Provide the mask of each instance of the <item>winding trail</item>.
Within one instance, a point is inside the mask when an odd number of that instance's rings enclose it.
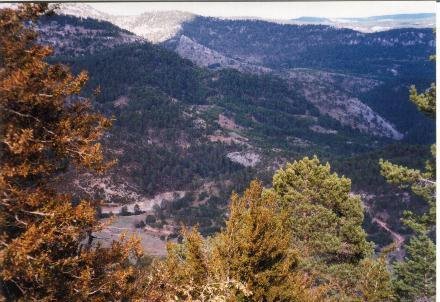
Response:
[[[405,241],[405,237],[402,235],[392,230],[386,222],[376,216],[371,209],[370,205],[367,201],[369,200],[369,196],[364,193],[364,194],[360,193],[359,195],[361,196],[364,202],[363,201],[364,210],[369,213],[372,217],[372,223],[376,223],[379,227],[387,232],[391,235],[395,247],[395,251],[391,253],[398,257],[402,257],[403,255],[402,251],[402,247]]]
[[[390,228],[387,223],[383,221],[376,217],[375,216],[372,220],[373,224],[375,222],[380,227],[389,233],[390,233],[391,236],[394,242],[394,244],[396,248],[396,255],[400,250],[401,252],[401,248],[405,240],[405,237],[402,235],[395,232],[391,229]]]

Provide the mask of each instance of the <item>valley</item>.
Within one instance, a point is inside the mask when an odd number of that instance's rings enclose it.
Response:
[[[0,3],[0,301],[287,301],[371,301],[434,301],[436,296],[436,113],[434,3],[412,1],[404,6],[396,2],[311,2],[240,3],[200,2]]]
[[[87,69],[90,78],[85,91],[89,95],[99,86],[100,94],[93,98],[94,107],[106,115],[115,117],[113,127],[103,141],[109,158],[116,158],[119,162],[106,176],[69,172],[65,177],[78,194],[108,201],[101,206],[101,217],[106,220],[112,214],[117,215],[109,231],[113,235],[122,230],[135,230],[142,235],[144,246],[154,254],[164,254],[165,238],[177,240],[181,225],[198,225],[202,235],[212,235],[222,227],[231,191],[242,192],[252,179],[259,178],[266,184],[270,183],[274,171],[288,162],[316,154],[323,161],[329,161],[333,170],[352,179],[354,192],[374,197],[362,200],[369,210],[363,223],[378,249],[408,233],[399,220],[403,211],[399,199],[405,192],[386,183],[379,170],[378,162],[381,157],[405,165],[421,167],[428,153],[428,145],[434,141],[434,123],[422,115],[408,99],[408,86],[428,87],[435,77],[434,66],[427,58],[435,51],[435,37],[431,28],[395,28],[385,31],[368,32],[322,25],[300,25],[254,20],[233,20],[204,17],[178,12],[139,15],[135,18],[108,15],[87,8],[85,4],[74,4],[60,8],[62,14],[42,20],[39,26],[41,42],[55,46],[55,54],[50,61],[68,64],[75,73]],[[404,207],[423,208],[422,202],[415,196],[409,195],[410,202]],[[388,212],[380,221],[376,213]]]

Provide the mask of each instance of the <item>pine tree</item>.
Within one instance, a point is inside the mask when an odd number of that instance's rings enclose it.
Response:
[[[386,178],[389,183],[396,184],[403,188],[409,188],[417,195],[423,198],[426,202],[428,206],[428,210],[424,213],[420,215],[416,215],[410,211],[404,211],[404,215],[403,219],[404,224],[413,230],[418,233],[428,233],[432,232],[435,226],[436,210],[435,189],[436,191],[435,180],[435,145],[431,145],[431,149],[432,159],[427,161],[425,167],[425,171],[414,169],[399,165],[393,164],[388,161],[380,160],[381,174]]]
[[[153,274],[150,280],[154,280],[159,287],[156,285],[153,291],[149,293],[149,297],[161,295],[161,301],[170,301],[174,300],[199,302],[216,301],[220,302],[235,301],[236,292],[241,292],[244,296],[250,296],[249,292],[242,283],[234,279],[230,278],[215,266],[217,260],[211,252],[211,244],[202,237],[196,228],[189,230],[185,228],[182,230],[183,240],[182,244],[169,243],[167,247],[167,256],[164,262],[156,262],[153,268]]]
[[[136,293],[133,283],[136,272],[130,262],[140,254],[139,243],[136,239],[124,239],[114,242],[107,248],[93,244],[93,233],[101,228],[96,216],[95,203],[85,200],[73,204],[71,195],[58,193],[51,184],[68,166],[86,168],[99,172],[105,171],[111,163],[105,161],[99,139],[112,123],[109,119],[92,111],[91,101],[77,97],[88,78],[84,72],[74,77],[66,66],[49,64],[46,59],[52,52],[52,48],[37,44],[37,34],[33,27],[38,18],[48,12],[47,4],[23,4],[17,9],[0,9],[0,138],[0,297],[8,301],[62,301],[101,301],[131,299]]]
[[[411,238],[410,242],[406,247],[407,254],[403,262],[397,262],[394,266],[396,279],[395,282],[396,291],[401,301],[426,301],[426,302],[435,300],[435,270],[436,264],[435,249],[435,245],[431,239],[425,234],[420,234]]]
[[[384,254],[375,259],[370,257],[362,260],[356,270],[357,274],[355,279],[357,280],[354,290],[354,295],[356,298],[356,292],[359,292],[364,301],[375,302],[386,302],[395,301],[395,294],[390,273],[387,268],[387,264],[386,255]]]
[[[431,83],[430,87],[426,89],[423,93],[418,93],[417,89],[414,84],[410,87],[410,99],[417,107],[420,111],[429,117],[435,119],[436,113],[436,87],[435,83]],[[430,60],[435,61],[437,56],[434,55],[430,57]]]
[[[214,258],[219,260],[218,266],[227,272],[228,276],[243,283],[251,293],[248,301],[308,301],[307,294],[298,289],[302,286],[291,281],[296,278],[294,271],[298,264],[298,254],[291,248],[290,241],[291,235],[288,226],[285,222],[287,217],[279,211],[274,193],[264,192],[261,183],[254,180],[241,198],[236,194],[232,194],[229,216],[225,228],[214,241]]]
[[[209,278],[208,259],[205,250],[205,243],[203,238],[196,229],[190,231],[184,228],[182,232],[184,239],[183,244],[179,245],[170,243],[167,249],[168,253],[167,260],[167,264],[169,271],[173,271],[177,272],[173,276],[173,283],[178,284],[184,284],[187,286],[192,286],[196,289],[206,282]],[[193,297],[197,294],[190,294]]]
[[[321,165],[317,157],[307,158],[287,164],[285,168],[277,171],[273,178],[273,189],[281,206],[289,213],[294,245],[301,247],[302,254],[323,260],[329,263],[333,261],[351,263],[356,263],[372,253],[372,246],[366,239],[366,232],[361,228],[364,216],[360,198],[350,194],[351,182],[348,178],[340,177],[335,173],[331,173],[329,164]]]
[[[395,285],[396,291],[401,301],[434,301],[435,297],[435,284],[436,280],[435,263],[435,244],[430,237],[435,232],[436,216],[436,201],[435,197],[436,193],[435,145],[431,145],[431,150],[432,158],[426,162],[424,171],[409,168],[404,166],[393,164],[388,161],[380,160],[381,173],[390,183],[397,184],[404,188],[409,188],[417,195],[423,198],[426,202],[428,206],[428,210],[419,216],[409,211],[404,211],[403,223],[414,231],[415,235],[411,238],[410,243],[404,246],[408,254],[402,263],[397,262],[394,266],[395,270]],[[410,99],[418,108],[423,113],[427,116],[435,119],[436,113],[436,87],[434,83],[423,93],[418,93],[414,85],[410,90]]]
[[[284,169],[277,170],[273,178],[273,191],[276,196],[279,206],[288,213],[291,238],[292,244],[299,249],[301,255],[300,270],[314,274],[316,284],[327,284],[326,301],[358,301],[362,299],[366,301],[392,301],[393,295],[390,275],[386,267],[386,262],[372,259],[372,244],[367,241],[365,232],[362,227],[363,217],[363,210],[360,198],[350,194],[351,182],[348,178],[340,177],[335,173],[331,173],[330,164],[321,165],[316,155],[313,159],[307,158],[287,164]]]
[[[226,228],[212,238],[205,241],[196,230],[183,230],[183,244],[170,244],[167,258],[164,264],[158,264],[159,276],[165,276],[168,281],[163,283],[167,293],[173,293],[183,301],[321,301],[325,292],[321,286],[312,284],[313,280],[310,275],[297,270],[299,256],[290,245],[291,234],[286,223],[285,213],[280,212],[273,193],[264,191],[260,182],[254,181],[241,197],[236,194],[232,194],[230,208],[229,217],[226,223]]]
[[[232,194],[226,227],[212,238],[205,239],[195,230],[183,230],[183,244],[170,244],[166,261],[155,265],[156,271],[165,293],[185,301],[361,301],[384,302],[394,300],[390,275],[387,269],[385,257],[374,258],[370,257],[371,244],[367,242],[362,227],[362,209],[359,198],[349,195],[350,181],[331,172],[329,165],[320,165],[317,158],[311,159],[305,158],[277,172],[272,189],[264,189],[259,181],[253,181],[242,196]],[[337,248],[319,240],[330,240]]]

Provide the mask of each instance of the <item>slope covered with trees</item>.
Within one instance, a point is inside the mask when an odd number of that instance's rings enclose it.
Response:
[[[306,117],[318,123],[321,117],[311,104],[304,104],[291,88],[277,77],[244,75],[230,70],[215,72],[203,70],[167,52],[162,56],[148,44],[139,53],[138,63],[150,55],[154,62],[138,74],[146,77],[132,85],[115,81],[108,91],[109,101],[95,96],[118,75],[98,75],[83,91],[89,76],[84,72],[72,73],[67,66],[55,63],[61,58],[47,59],[52,52],[50,47],[38,44],[32,21],[47,13],[47,4],[25,4],[15,9],[0,9],[0,111],[2,118],[0,130],[0,227],[0,299],[7,301],[61,301],[267,301],[381,301],[431,299],[435,295],[433,271],[433,243],[435,172],[432,162],[428,162],[424,172],[381,161],[382,172],[391,182],[409,184],[414,193],[425,199],[429,207],[425,213],[405,213],[405,222],[416,234],[409,243],[406,261],[395,264],[394,275],[387,269],[387,249],[376,255],[364,229],[364,209],[360,197],[352,193],[351,180],[332,171],[328,163],[322,165],[317,157],[291,161],[280,168],[263,170],[259,175],[266,180],[266,189],[260,181],[248,181],[257,171],[232,161],[229,151],[244,143],[248,149],[265,146],[258,141],[270,135],[286,136],[286,131],[297,131],[270,119],[269,113],[286,107],[285,114]],[[165,158],[179,169],[153,175],[161,179],[150,179],[143,184],[160,184],[190,188],[207,185],[206,179],[223,185],[213,186],[221,192],[210,196],[201,191],[196,200],[206,202],[195,205],[187,195],[156,208],[157,215],[164,215],[163,210],[184,210],[186,217],[205,211],[225,226],[206,239],[196,229],[183,227],[180,240],[168,242],[167,255],[161,260],[144,256],[138,239],[124,237],[107,242],[97,241],[104,227],[99,220],[99,204],[106,196],[81,196],[67,176],[86,170],[143,182],[147,170]],[[430,116],[435,116],[435,86],[421,95],[412,89],[411,99]],[[179,82],[167,68],[171,64],[179,64],[178,70],[188,71],[187,81],[200,84],[187,90],[174,91],[167,80]],[[370,160],[387,153],[405,164],[412,165],[406,156],[421,151],[409,146],[403,156],[394,149],[367,154]],[[93,55],[82,58],[62,58],[79,69],[85,63],[102,68],[100,59]],[[228,192],[232,187],[244,193],[232,193],[225,221],[222,216]],[[235,132],[234,143],[218,142],[226,130]],[[168,179],[179,180],[183,177],[192,178],[192,183],[167,183]],[[106,157],[118,155],[124,162],[118,166]],[[298,150],[271,151],[302,157]],[[116,120],[114,130],[108,132],[112,121],[103,114],[112,114]],[[348,136],[355,134],[341,127],[338,131]],[[324,156],[335,157],[335,153],[320,151]],[[135,216],[143,211],[139,206],[134,206]],[[156,217],[150,215],[147,223],[155,223]],[[350,169],[340,160],[340,169]],[[259,116],[253,107],[266,113]],[[162,81],[154,82],[156,72]],[[92,99],[84,98],[93,91]],[[238,122],[251,113],[246,121]]]
[[[258,176],[268,183],[273,170],[287,161],[309,155],[317,154],[335,164],[336,169],[353,178],[355,190],[377,196],[377,202],[368,202],[372,212],[400,213],[396,197],[405,193],[398,189],[391,189],[378,175],[377,154],[385,153],[388,159],[405,157],[404,162],[416,164],[416,157],[406,154],[404,149],[398,147],[393,151],[375,151],[391,141],[370,136],[353,129],[322,113],[300,93],[299,88],[272,74],[251,75],[232,70],[212,70],[200,67],[159,46],[140,41],[133,42],[110,48],[104,48],[98,53],[87,53],[81,56],[60,53],[50,60],[69,64],[75,72],[86,68],[92,76],[85,89],[90,93],[100,86],[100,92],[95,101],[96,108],[107,115],[116,118],[111,134],[103,140],[109,153],[119,158],[115,173],[110,178],[115,187],[130,187],[129,192],[116,196],[94,189],[94,194],[121,203],[135,203],[138,199],[130,197],[132,191],[146,199],[161,192],[186,191],[186,198],[174,198],[175,206],[165,203],[156,208],[157,219],[168,218],[191,225],[199,223],[204,234],[217,230],[222,223],[222,214],[232,189],[242,191],[252,177]],[[395,86],[384,84],[368,92],[363,99],[382,113],[395,112],[395,105],[386,106],[387,95]],[[93,25],[93,20],[78,21],[71,17],[59,16],[61,24],[110,31],[106,36],[119,36],[124,32],[107,23]],[[388,233],[370,221],[375,214],[368,213],[365,223],[376,242],[384,244],[390,240]],[[349,83],[346,88],[351,91],[363,90],[361,86],[342,77],[338,82]],[[387,222],[400,232],[406,232],[397,218]],[[75,43],[77,48],[87,50],[90,42]],[[431,139],[430,130],[425,138],[417,133],[416,137],[422,141]],[[409,154],[416,154],[424,148],[412,148]],[[397,100],[403,98],[403,85],[398,96],[393,95]],[[362,172],[352,168],[354,163],[362,166]],[[246,167],[246,158],[255,158]],[[217,190],[211,191],[212,181]],[[403,121],[396,116],[395,123]],[[377,158],[373,164],[370,156]],[[415,131],[420,131],[419,123]],[[413,112],[407,108],[404,112]]]
[[[212,295],[224,297],[221,301],[231,300],[246,301],[391,301],[394,297],[390,276],[383,257],[376,259],[371,258],[371,244],[366,241],[366,233],[361,229],[362,217],[362,209],[360,199],[348,195],[349,189],[349,180],[330,173],[330,165],[322,166],[317,158],[305,158],[287,165],[285,170],[280,170],[275,174],[273,188],[265,189],[255,180],[241,196],[233,194],[225,228],[207,241],[196,230],[184,231],[183,244],[169,244],[168,256],[162,269],[168,277],[169,287],[181,300],[196,300],[201,301],[213,299]],[[348,221],[341,217],[339,222],[334,222],[336,214],[341,211],[348,210],[347,215]],[[305,184],[303,192],[298,191],[297,183]],[[342,203],[333,200],[333,196],[340,196]],[[315,202],[314,197],[320,195],[320,199]],[[326,232],[334,227],[336,232]],[[302,202],[294,203],[296,197]],[[311,215],[318,210],[320,215]],[[339,234],[338,227],[343,230]]]
[[[254,62],[274,69],[283,68],[309,68],[358,74],[381,75],[385,76],[393,75],[389,68],[395,64],[400,68],[416,69],[419,76],[433,74],[433,69],[424,69],[428,64],[421,66],[418,60],[425,61],[431,53],[434,39],[432,30],[428,28],[424,29],[405,28],[373,33],[363,33],[349,29],[338,28],[322,25],[297,25],[281,24],[258,20],[230,20],[199,16],[194,19],[184,23],[176,38],[170,39],[168,43],[175,43],[181,34],[232,58],[239,58],[246,61],[246,56],[251,56]],[[401,63],[404,58],[405,64]]]
[[[436,290],[436,245],[433,238],[435,236],[436,220],[436,154],[435,145],[431,145],[431,158],[425,162],[425,170],[410,168],[386,161],[380,161],[382,175],[386,177],[388,182],[410,188],[413,193],[421,197],[427,206],[426,210],[421,213],[416,213],[409,211],[405,211],[402,219],[405,225],[413,231],[413,235],[410,239],[406,246],[407,256],[404,261],[395,263],[394,267],[396,272],[394,282],[397,294],[402,301],[427,300],[435,300]],[[435,119],[436,113],[436,86],[434,83],[422,93],[418,93],[416,86],[411,86],[410,97],[411,101],[418,107],[418,109],[429,117]]]
[[[318,86],[321,81],[330,81],[331,90],[350,90],[350,81],[357,81],[354,77],[359,77],[370,82],[356,92],[352,91],[351,97],[357,97],[391,123],[404,134],[408,143],[429,143],[434,140],[433,134],[434,124],[417,111],[412,103],[406,102],[409,85],[428,86],[435,75],[435,70],[428,60],[429,55],[435,51],[435,36],[432,29],[406,28],[370,33],[364,33],[348,29],[319,25],[301,25],[281,24],[259,20],[229,20],[198,16],[184,23],[180,32],[163,44],[168,47],[204,66],[202,58],[211,66],[240,68],[249,64],[262,70],[269,69],[273,72],[289,73],[306,72],[308,77],[316,78],[311,82]],[[347,78],[341,82],[328,79],[328,73],[344,74]],[[209,53],[214,51],[221,60]],[[371,80],[380,81],[375,85],[371,84]],[[230,65],[229,61],[237,62]],[[182,51],[188,47],[188,52]]]

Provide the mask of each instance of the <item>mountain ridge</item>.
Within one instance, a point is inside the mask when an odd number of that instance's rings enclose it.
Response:
[[[135,15],[116,15],[105,13],[94,8],[89,5],[81,3],[62,3],[56,11],[61,14],[65,14],[83,18],[87,17],[110,22],[124,29],[128,30],[149,40],[154,43],[160,43],[170,38],[181,29],[182,24],[200,16],[195,14],[182,11],[165,11],[145,12]],[[402,14],[384,15],[356,18],[328,18],[308,16],[284,20],[266,19],[255,17],[238,17],[230,18],[210,17],[222,20],[259,20],[273,23],[305,25],[308,24],[320,24],[330,26],[337,28],[347,28],[366,33],[375,32],[407,27],[412,28],[431,28],[435,27],[435,14],[429,13],[422,13],[420,14]],[[376,24],[367,24],[372,21],[376,22]],[[160,19],[160,25],[156,22]]]
[[[311,93],[333,101],[342,93],[347,100],[354,98],[388,112],[383,101],[375,96],[396,88],[389,78],[400,82],[400,76],[410,73],[400,66],[389,65],[388,57],[381,63],[387,68],[396,68],[398,75],[366,74],[355,75],[333,69],[324,70],[303,67],[291,68],[278,68],[269,72],[239,72],[238,67],[248,64],[260,65],[257,56],[248,62],[244,58],[225,53],[214,46],[223,40],[200,39],[198,35],[189,35],[188,39],[200,45],[205,55],[212,50],[227,60],[231,58],[238,64],[235,69],[220,65],[206,68],[179,56],[171,43],[151,44],[144,39],[120,44],[105,44],[101,36],[117,41],[125,31],[105,22],[62,16],[70,25],[87,28],[66,36],[73,49],[84,49],[77,53],[61,49],[52,60],[72,66],[75,72],[85,69],[89,71],[90,79],[86,92],[91,93],[97,86],[101,86],[101,95],[94,99],[95,106],[102,112],[116,118],[114,126],[103,142],[110,156],[119,158],[119,162],[110,175],[103,178],[94,178],[89,175],[69,175],[74,186],[82,194],[93,195],[99,199],[109,199],[112,203],[103,208],[103,218],[110,213],[127,215],[123,205],[128,207],[130,216],[124,216],[124,222],[133,224],[141,217],[130,212],[138,201],[148,212],[144,215],[154,215],[158,221],[155,227],[164,236],[176,236],[179,224],[194,225],[198,223],[203,234],[215,232],[220,226],[231,190],[239,191],[255,176],[267,182],[273,170],[292,160],[316,154],[325,161],[329,161],[342,173],[351,173],[357,192],[364,189],[374,195],[387,186],[376,169],[378,158],[374,157],[358,171],[369,171],[360,176],[346,167],[357,165],[366,152],[376,152],[394,141],[383,137],[372,136],[342,124],[324,112],[319,112],[318,103],[307,100],[303,89],[308,87]],[[388,209],[389,200],[396,200],[396,191],[390,190],[383,199],[373,204],[366,200],[374,210],[371,215],[385,210],[395,213],[396,209]],[[385,234],[370,224],[368,228],[376,242],[386,243]],[[409,44],[407,53],[413,57],[413,66],[420,66],[418,50]],[[407,35],[407,41],[426,31],[398,31],[389,33],[391,39],[395,33]],[[87,35],[89,28],[103,30],[92,39],[81,39],[82,34]],[[393,230],[402,230],[399,221],[386,221]],[[384,158],[399,156],[399,152],[392,149],[394,153],[378,153]],[[51,42],[51,37],[43,29],[41,41]],[[319,31],[328,28],[319,26],[299,28]],[[405,163],[410,156],[395,162]],[[368,47],[378,47],[378,42]],[[401,103],[407,99],[399,96]],[[397,151],[403,145],[399,141]],[[284,73],[291,75],[290,81]],[[371,99],[365,99],[367,93]]]
[[[355,18],[331,18],[303,17],[291,19],[283,22],[287,24],[320,24],[327,25],[339,28],[348,28],[362,32],[367,33],[384,31],[401,28],[435,28],[435,13],[420,13],[418,14],[399,14],[383,15]]]
[[[401,140],[402,136],[389,122],[384,121],[382,117],[379,116],[372,111],[365,105],[363,105],[354,98],[348,96],[345,92],[342,96],[345,101],[339,103],[344,106],[344,102],[356,104],[352,102],[358,102],[358,107],[361,105],[366,109],[352,111],[352,114],[346,115],[341,115],[340,112],[331,114],[332,117],[340,120],[346,125],[352,126],[367,132],[371,129],[375,129],[372,133],[381,136],[386,136]],[[198,52],[195,49],[195,45],[199,44],[192,42],[191,46],[183,47],[182,45],[192,40],[182,35],[176,51],[182,56],[194,60],[192,61],[198,60],[199,65],[203,66],[222,65],[223,68],[227,60],[226,67],[236,69],[243,72],[260,73],[271,72],[271,69],[251,62],[246,63],[241,60],[237,61],[228,57],[223,56],[224,60],[223,64],[216,62],[213,64],[204,64],[200,62],[200,59],[205,56],[212,56],[214,52],[207,55],[209,48],[202,46],[202,50]],[[358,125],[360,126],[353,126],[354,124],[350,121],[354,118],[365,120]],[[127,43],[139,42],[142,40],[137,39],[133,35]],[[87,22],[88,19],[81,18],[77,23],[82,23]],[[322,103],[322,101],[309,100],[316,105]],[[49,31],[53,33],[53,26],[45,32],[46,36]],[[363,112],[367,112],[371,112],[364,118]],[[70,39],[78,38],[78,35],[74,35]],[[186,54],[194,55],[191,58],[184,55]],[[218,53],[217,56],[222,57],[222,54]],[[48,38],[53,42],[52,36]],[[349,107],[354,108],[353,105],[349,105]],[[368,116],[371,116],[375,118],[369,118]],[[185,47],[188,51],[184,51]],[[52,24],[56,23],[54,20]]]

